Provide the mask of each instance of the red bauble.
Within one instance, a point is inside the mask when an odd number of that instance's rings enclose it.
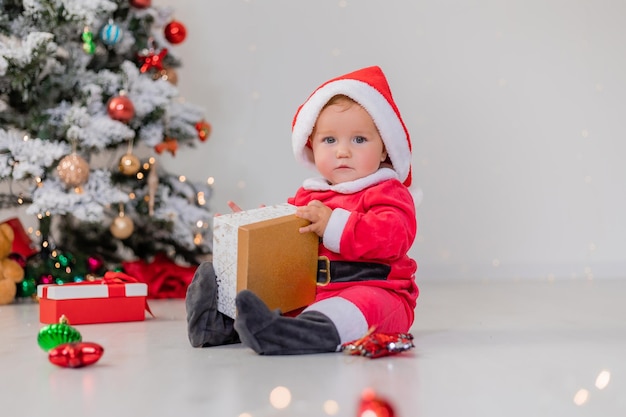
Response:
[[[109,115],[112,119],[117,120],[123,122],[129,122],[133,118],[135,113],[133,104],[129,98],[124,95],[120,95],[111,98],[107,105],[107,110]]]
[[[104,352],[103,347],[95,343],[89,342],[73,342],[59,345],[49,351],[49,361],[54,364],[63,367],[76,368],[90,365],[98,361]]]
[[[384,399],[378,397],[374,391],[370,389],[366,389],[363,393],[360,402],[357,413],[358,417],[366,416],[371,417],[394,417],[395,413],[391,405]]]
[[[183,24],[179,22],[174,20],[165,26],[165,31],[164,29],[165,36],[168,41],[173,44],[178,44],[184,41],[186,37],[186,28]]]
[[[136,8],[141,9],[147,8],[151,6],[151,0],[130,0],[131,7],[132,6]]]
[[[196,131],[197,129],[199,139],[203,142],[207,140],[211,132],[211,124],[203,120],[195,124]]]

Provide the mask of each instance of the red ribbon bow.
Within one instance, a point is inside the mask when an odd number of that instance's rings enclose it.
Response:
[[[128,283],[139,283],[140,281],[133,277],[127,274],[121,272],[115,271],[106,271],[104,276],[101,280],[101,285],[121,284]],[[153,317],[155,317],[150,308],[146,299],[145,306],[145,310]]]

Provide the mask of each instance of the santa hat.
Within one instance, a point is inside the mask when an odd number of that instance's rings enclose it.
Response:
[[[381,69],[375,65],[330,80],[318,87],[298,109],[295,115],[292,125],[292,145],[294,154],[297,160],[308,166],[314,167],[312,150],[308,142],[309,137],[312,132],[319,114],[328,101],[336,95],[346,95],[361,105],[371,116],[380,134],[394,169],[405,186],[409,187],[411,183],[411,146],[410,137],[399,111],[394,101],[387,81]]]

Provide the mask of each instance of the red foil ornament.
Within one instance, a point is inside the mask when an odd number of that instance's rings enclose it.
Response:
[[[139,9],[143,9],[147,8],[151,6],[151,0],[130,0],[130,5],[134,7]]]
[[[341,350],[345,353],[352,355],[364,356],[371,358],[375,358],[397,354],[408,350],[414,347],[413,340],[413,336],[409,333],[375,333],[372,328],[365,336],[360,339],[351,342],[345,343],[341,346]]]
[[[362,394],[358,408],[357,417],[394,417],[395,413],[393,408],[389,402],[378,396],[376,394],[372,389],[366,389]]]
[[[118,95],[120,96],[115,96],[110,99],[107,105],[107,110],[109,115],[112,119],[120,121],[126,123],[130,121],[134,116],[135,112],[133,103],[129,98],[124,95]]]
[[[165,26],[164,34],[166,38],[169,42],[173,44],[177,44],[181,43],[185,40],[186,36],[186,28],[181,22],[174,20]]]
[[[87,366],[96,363],[102,356],[104,352],[103,347],[95,343],[89,342],[74,342],[59,345],[49,351],[49,361],[58,366],[69,368],[77,368]]]

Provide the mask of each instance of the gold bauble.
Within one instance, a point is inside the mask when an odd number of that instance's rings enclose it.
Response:
[[[153,79],[156,80],[161,79],[169,82],[174,85],[177,85],[178,77],[177,73],[176,72],[173,68],[165,67],[162,69],[153,74]]]
[[[119,169],[123,174],[128,175],[135,175],[139,170],[141,166],[141,162],[136,156],[131,153],[129,153],[122,156],[119,162]]]
[[[111,224],[110,229],[111,234],[115,237],[122,240],[127,238],[131,236],[134,230],[134,225],[132,219],[121,214],[115,218]]]
[[[87,182],[89,175],[89,165],[85,159],[73,152],[72,154],[65,156],[59,163],[57,167],[57,172],[60,179],[67,185],[73,187],[77,187]]]

